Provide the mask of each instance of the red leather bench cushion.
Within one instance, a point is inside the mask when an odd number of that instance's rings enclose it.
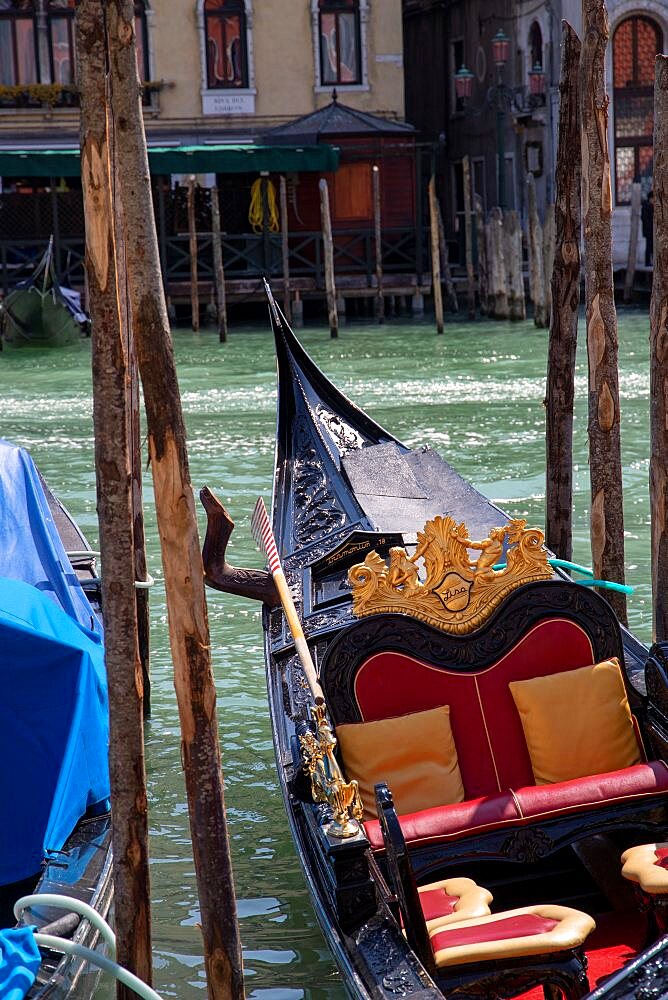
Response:
[[[444,667],[435,667],[399,652],[384,652],[373,655],[359,668],[355,681],[355,695],[363,720],[370,721],[424,710],[441,705],[450,705],[450,716],[466,798],[473,799],[532,784],[534,779],[520,719],[508,686],[510,681],[522,680],[591,665],[595,659],[590,639],[581,627],[567,619],[551,618],[540,622],[497,662],[475,673],[465,673]]]
[[[522,825],[540,818],[544,819],[568,813],[590,811],[608,804],[662,796],[668,792],[668,765],[661,761],[635,765],[622,770],[544,786],[529,786],[451,805],[438,807],[399,817],[406,842],[414,844],[451,839],[506,826]],[[383,840],[378,819],[364,823],[367,836],[373,849],[383,849]]]

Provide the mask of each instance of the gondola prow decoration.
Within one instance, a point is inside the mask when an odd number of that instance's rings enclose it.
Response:
[[[351,838],[360,832],[360,821],[363,814],[363,807],[356,780],[346,782],[334,754],[337,743],[326,715],[326,708],[324,703],[315,706],[312,711],[318,735],[310,731],[299,737],[300,747],[304,770],[311,778],[312,794],[315,801],[328,804],[332,811],[332,820],[327,829],[328,835],[341,839]]]

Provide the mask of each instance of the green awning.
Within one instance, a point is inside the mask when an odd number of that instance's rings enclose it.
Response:
[[[279,173],[307,171],[318,172],[336,171],[339,161],[339,149],[327,144],[299,146],[226,145],[222,144],[149,148],[149,163],[152,174],[253,173],[264,171]],[[35,149],[31,150],[0,150],[0,177],[71,177],[80,175],[79,149]]]

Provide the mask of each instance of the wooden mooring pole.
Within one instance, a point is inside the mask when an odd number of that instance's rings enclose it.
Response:
[[[545,315],[546,325],[549,329],[551,320],[552,304],[552,296],[551,283],[554,265],[556,232],[555,208],[553,204],[546,205],[543,229],[543,255],[545,302]]]
[[[508,283],[508,273],[506,261],[503,216],[501,208],[495,207],[491,210],[489,223],[490,229],[491,265],[490,270],[491,275],[489,313],[495,320],[509,320]]]
[[[462,162],[463,178],[464,212],[465,246],[465,260],[467,279],[467,295],[468,317],[471,320],[475,318],[475,283],[473,263],[473,237],[471,191],[471,173],[469,156],[465,155]]]
[[[385,305],[383,293],[382,239],[381,199],[380,178],[380,171],[378,165],[372,165],[373,194],[374,230],[375,258],[376,295],[376,316],[378,323],[383,324],[385,317]]]
[[[238,1000],[243,997],[242,960],[224,802],[222,770],[203,572],[193,493],[189,473],[184,422],[161,276],[137,66],[134,0],[106,0],[109,70],[117,149],[117,180],[123,211],[124,235],[127,246],[142,247],[143,253],[128,255],[128,284],[136,345],[147,416],[148,443],[162,553],[175,684],[182,734],[182,753],[199,899],[208,993],[210,1000]]]
[[[654,132],[654,250],[655,256],[650,314],[650,434],[651,446],[650,469],[651,551],[654,638],[658,641],[668,640],[668,352],[666,348],[668,344],[668,56],[658,55],[655,65]]]
[[[82,89],[80,120],[81,170],[86,226],[86,269],[88,275],[92,332],[93,399],[98,517],[102,560],[102,598],[105,627],[105,660],[108,679],[110,735],[109,759],[112,806],[112,836],[115,925],[118,961],[149,985],[152,979],[150,897],[147,801],[144,758],[142,670],[138,644],[132,504],[132,481],[126,383],[128,366],[119,296],[115,231],[115,210],[109,166],[115,159],[107,118],[107,59],[104,16],[99,0],[80,0],[75,19],[77,64],[77,78]],[[117,994],[120,1000],[128,1000],[136,994],[119,984]]]
[[[547,323],[546,300],[544,275],[543,244],[543,235],[542,228],[538,214],[534,175],[530,171],[527,176],[529,273],[529,280],[530,296],[533,302],[534,322],[537,327],[545,327]]]
[[[187,213],[189,237],[191,300],[191,325],[194,332],[199,331],[199,298],[198,275],[198,255],[195,200],[196,178],[192,175],[187,182]]]
[[[586,316],[589,369],[589,452],[591,483],[591,540],[594,577],[624,583],[624,531],[618,371],[618,340],[612,265],[612,199],[608,136],[608,97],[605,90],[605,56],[608,39],[608,19],[604,0],[583,0],[583,37],[580,70],[580,90],[583,169],[582,200]],[[622,622],[626,624],[626,599],[623,593],[608,591],[606,597]]]
[[[626,304],[631,303],[637,263],[638,240],[640,226],[642,191],[642,185],[635,181],[632,185],[631,198],[631,219],[628,254],[624,288],[623,299]]]
[[[581,171],[579,76],[581,43],[573,28],[564,20],[562,30],[562,49],[558,146],[556,168],[555,219],[555,257],[551,280],[552,304],[548,350],[546,405],[546,544],[559,558],[571,561],[572,556],[573,440],[573,415],[578,314],[580,297]]]
[[[292,323],[290,283],[289,242],[289,222],[287,196],[287,185],[285,175],[280,175],[280,191],[279,195],[280,207],[281,239],[283,280],[283,311],[288,323]]]
[[[430,215],[431,256],[432,274],[432,284],[437,334],[444,334],[444,321],[440,265],[440,253],[438,223],[438,205],[435,186],[435,178],[432,173],[428,186],[428,195]]]
[[[508,277],[508,304],[509,318],[514,321],[523,321],[526,317],[526,313],[522,259],[522,233],[518,213],[514,210],[506,212],[503,223],[504,227],[506,266]]]
[[[219,194],[218,188],[213,186],[210,193],[211,198],[212,243],[213,249],[214,279],[215,283],[218,327],[219,331],[219,343],[227,342],[228,328],[224,267],[222,247]]]
[[[324,250],[324,262],[325,280],[330,336],[334,338],[338,337],[338,316],[336,299],[333,244],[328,186],[325,179],[321,178],[319,184],[321,212],[321,220]]]
[[[479,307],[481,315],[486,315],[488,306],[488,264],[486,231],[483,204],[480,196],[475,193],[474,198],[475,219],[477,243],[477,263]]]
[[[448,306],[452,312],[458,313],[458,301],[456,291],[452,277],[448,256],[448,249],[440,204],[437,200],[437,210],[438,228],[440,252],[441,273],[445,285]]]

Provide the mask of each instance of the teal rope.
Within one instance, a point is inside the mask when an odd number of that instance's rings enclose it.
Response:
[[[579,580],[573,581],[582,586],[595,587],[629,595],[634,594],[634,587],[609,581],[598,579],[594,579],[594,575],[592,570],[574,563],[556,558],[551,558],[548,561],[551,566],[565,569],[576,572],[591,578],[586,580]],[[496,570],[506,569],[507,563],[498,563],[492,568]]]

